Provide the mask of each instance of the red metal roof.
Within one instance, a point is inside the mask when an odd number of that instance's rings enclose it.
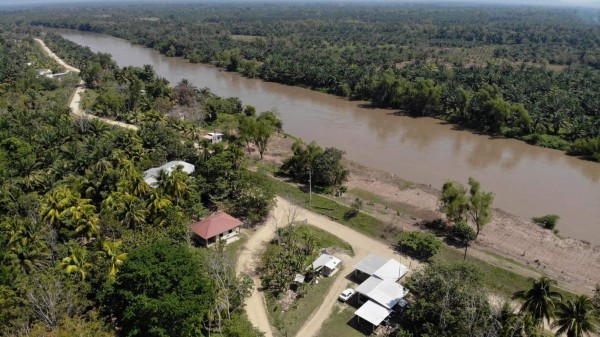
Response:
[[[223,211],[218,212],[213,214],[205,219],[195,223],[191,225],[191,230],[196,234],[201,237],[205,239],[209,239],[215,236],[240,226],[242,225],[242,222]]]

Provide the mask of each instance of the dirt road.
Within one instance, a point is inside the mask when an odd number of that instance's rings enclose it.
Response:
[[[72,66],[68,64],[63,60],[51,51],[44,42],[44,41],[38,38],[33,39],[38,42],[41,46],[45,53],[47,54],[56,61],[68,71],[66,72],[74,72],[79,73],[80,71],[79,69]]]
[[[69,106],[73,115],[84,118],[93,119],[97,119],[102,121],[108,124],[137,131],[139,128],[134,125],[96,116],[91,114],[86,113],[80,106],[81,96],[85,91],[85,85],[83,81],[80,81],[69,103]],[[68,64],[49,49],[43,40],[36,38],[35,40],[40,44],[45,53],[55,60],[62,66],[66,68],[68,72],[80,73],[80,70]]]
[[[352,266],[370,253],[375,253],[382,256],[396,259],[413,270],[421,266],[419,262],[399,255],[390,247],[327,218],[290,203],[286,200],[278,197],[276,205],[265,225],[261,226],[251,235],[244,246],[236,264],[237,273],[246,273],[254,279],[255,288],[251,296],[246,303],[246,312],[251,322],[261,330],[265,332],[267,337],[273,337],[273,331],[268,321],[265,301],[262,292],[258,290],[260,286],[260,282],[256,273],[255,269],[265,243],[273,238],[276,226],[285,226],[292,220],[301,221],[306,220],[307,223],[340,237],[351,245],[355,253],[354,257],[342,257],[343,265],[341,269],[335,276],[335,280],[320,306],[311,315],[304,324],[302,329],[297,333],[297,337],[311,337],[317,335],[324,322],[330,315],[337,300],[339,293],[346,288],[348,281],[345,276],[352,271]]]

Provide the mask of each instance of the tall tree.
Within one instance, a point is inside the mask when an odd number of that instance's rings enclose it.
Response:
[[[477,225],[476,237],[478,236],[482,227],[491,221],[491,208],[494,198],[493,194],[490,192],[485,192],[481,191],[479,182],[473,178],[469,178],[470,194],[468,212],[472,220]]]
[[[461,184],[453,181],[448,181],[443,185],[441,199],[440,198],[441,206],[441,210],[445,213],[448,220],[457,223],[465,220],[469,207],[469,201],[467,198],[465,189]]]
[[[562,294],[552,289],[552,288],[557,282],[547,277],[542,277],[538,280],[533,280],[532,287],[526,290],[516,292],[513,297],[524,300],[519,312],[528,313],[541,324],[544,319],[549,323],[551,318],[555,316],[557,303],[562,299]]]
[[[584,295],[580,295],[575,299],[569,299],[568,301],[559,303],[556,313],[557,319],[552,323],[552,327],[557,328],[555,335],[558,337],[564,334],[568,337],[576,337],[591,336],[591,334],[600,332],[600,329],[598,325],[598,314],[590,298]]]

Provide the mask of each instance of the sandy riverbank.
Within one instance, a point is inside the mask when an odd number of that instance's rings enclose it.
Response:
[[[525,275],[535,277],[541,274],[545,274],[557,280],[561,287],[574,292],[590,294],[600,279],[600,247],[573,238],[561,238],[550,231],[543,229],[530,221],[495,208],[492,222],[484,227],[478,239],[473,245],[472,253],[487,261]],[[442,217],[438,207],[439,186],[431,186],[411,183],[389,173],[371,168],[349,160],[344,160],[344,165],[350,172],[350,179],[347,184],[349,190],[356,189],[365,190],[392,204],[399,205],[407,214],[396,215],[384,212],[384,206],[373,205],[382,208],[376,213],[380,217],[389,219],[393,218],[395,224],[405,230],[415,230],[419,228],[417,224],[420,220]],[[290,147],[294,140],[277,135],[270,143],[265,156],[266,161],[278,164],[291,154]],[[515,264],[502,257],[514,260]]]

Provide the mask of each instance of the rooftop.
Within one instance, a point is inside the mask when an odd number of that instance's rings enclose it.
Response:
[[[354,314],[366,320],[375,326],[377,326],[389,316],[392,310],[386,308],[370,300],[369,300],[356,311]]]
[[[233,229],[242,225],[241,221],[222,211],[215,213],[203,220],[197,222],[191,225],[191,230],[196,234],[206,240],[207,240],[215,236]]]
[[[341,260],[333,256],[326,254],[321,254],[311,265],[311,267],[315,270],[319,270],[325,266],[330,269],[335,269],[341,262]]]
[[[177,166],[182,166],[185,173],[190,174],[195,171],[195,165],[191,164],[184,161],[171,161],[161,166],[149,169],[143,172],[143,176],[146,183],[152,187],[154,187],[158,184],[157,178],[160,171],[163,170],[169,175],[175,170]]]
[[[408,290],[394,281],[388,280],[382,280],[374,276],[371,276],[356,289],[356,292],[364,295],[388,309],[392,309],[396,304],[408,294]]]

